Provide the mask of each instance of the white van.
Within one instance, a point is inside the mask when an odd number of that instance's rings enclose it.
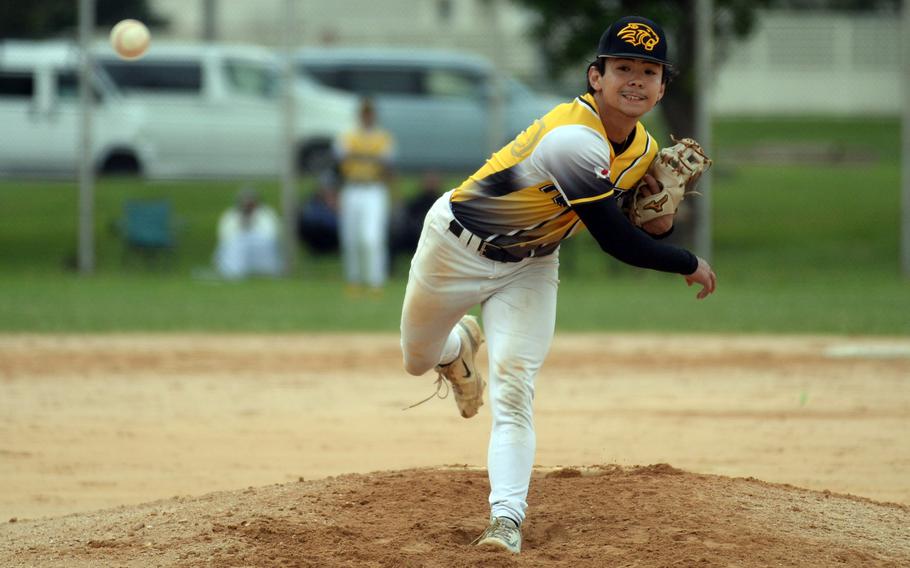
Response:
[[[264,48],[246,45],[195,44],[171,44],[155,42],[141,59],[130,61],[119,59],[108,44],[95,46],[94,55],[97,62],[128,100],[141,103],[148,117],[145,134],[155,149],[156,174],[163,177],[272,175],[279,171],[284,155],[282,100],[283,88],[278,56]],[[356,119],[357,99],[352,95],[298,78],[294,86],[296,106],[294,141],[298,165],[303,170],[316,170],[331,159],[331,142],[342,131],[352,127]]]
[[[473,172],[489,155],[565,99],[537,94],[515,79],[495,69],[491,62],[476,55],[443,50],[388,48],[313,47],[302,49],[295,54],[295,64],[300,73],[333,88],[374,100],[379,122],[396,137],[398,167],[405,170],[436,169]],[[494,97],[497,78],[501,87],[501,113],[499,121],[494,119]]]
[[[0,142],[0,175],[75,175],[80,157],[79,138],[81,116],[79,101],[79,53],[74,45],[61,42],[29,42],[7,41],[0,44],[0,122],[3,138]],[[145,160],[149,150],[140,133],[144,117],[141,109],[125,101],[103,75],[97,72],[92,74],[93,108],[91,157],[96,170],[102,172],[116,172],[135,170]]]

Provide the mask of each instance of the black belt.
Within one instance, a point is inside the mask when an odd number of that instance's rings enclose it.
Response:
[[[519,257],[514,255],[503,248],[483,240],[475,235],[471,235],[473,239],[477,239],[478,243],[476,249],[479,254],[487,258],[498,262],[511,263],[523,261],[525,257]],[[457,220],[453,219],[449,225],[449,231],[457,237],[461,237],[462,233],[466,230]],[[470,239],[467,246],[472,246]]]

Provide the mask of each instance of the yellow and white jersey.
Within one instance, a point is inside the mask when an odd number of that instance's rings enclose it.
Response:
[[[517,256],[540,256],[553,252],[560,242],[577,231],[581,222],[571,206],[609,198],[634,188],[646,172],[659,147],[639,121],[625,150],[616,156],[604,130],[593,95],[585,94],[568,103],[559,105],[534,123],[503,148],[491,156],[483,166],[453,191],[451,198],[451,208],[457,220],[472,233],[509,251]]]
[[[346,183],[373,183],[382,181],[385,171],[391,164],[394,158],[395,148],[394,140],[390,133],[380,128],[356,128],[340,135],[335,141],[334,150],[335,157],[339,161],[341,174]]]

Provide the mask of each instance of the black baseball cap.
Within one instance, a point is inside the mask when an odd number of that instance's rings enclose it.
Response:
[[[667,39],[663,30],[655,21],[639,16],[626,16],[613,23],[601,36],[598,46],[597,57],[613,57],[639,59],[647,60],[666,65],[670,65],[667,56]]]

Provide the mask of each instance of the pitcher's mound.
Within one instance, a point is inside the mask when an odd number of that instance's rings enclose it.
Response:
[[[757,480],[693,474],[662,464],[644,467],[599,466],[535,471],[531,487],[529,518],[523,527],[524,545],[522,556],[473,548],[470,543],[486,526],[488,485],[485,471],[458,466],[353,475],[166,500],[142,505],[41,520],[13,520],[0,526],[0,566],[179,566],[183,567],[286,566],[325,567],[627,566],[744,567],[791,566],[910,566],[910,507],[768,483]]]

